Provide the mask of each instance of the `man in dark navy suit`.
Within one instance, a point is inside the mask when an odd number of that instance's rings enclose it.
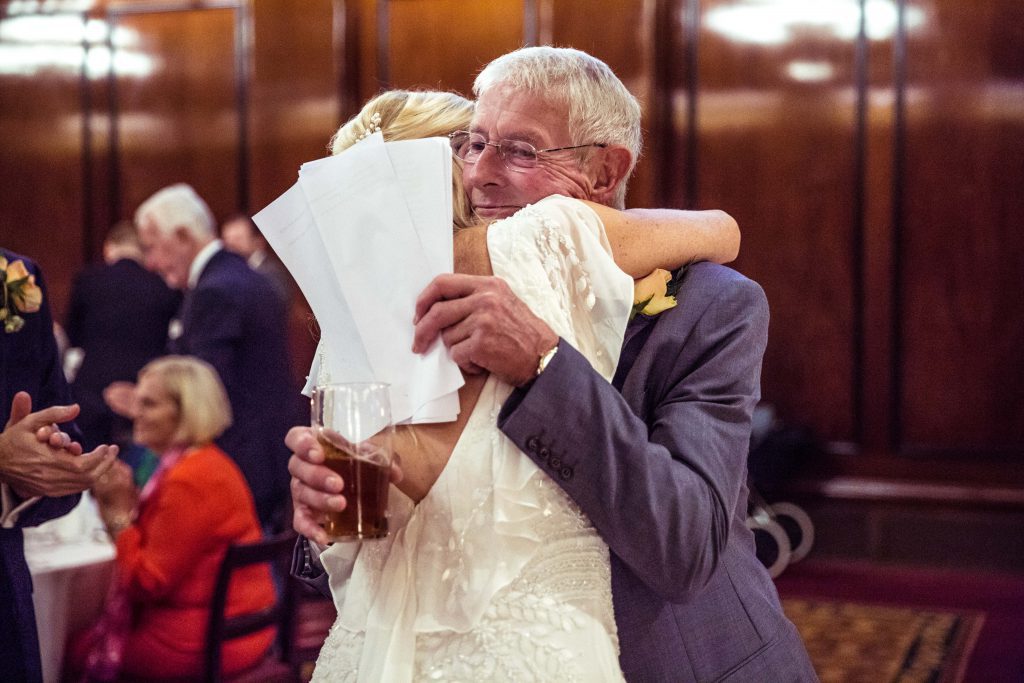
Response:
[[[283,440],[288,427],[301,409],[301,396],[290,380],[286,338],[287,319],[285,307],[267,278],[251,269],[242,257],[225,250],[216,238],[215,223],[209,208],[192,187],[180,183],[160,190],[139,207],[134,217],[148,268],[160,274],[170,287],[186,290],[180,314],[180,334],[172,335],[170,350],[175,353],[194,355],[210,363],[217,370],[228,392],[234,422],[217,443],[238,463],[253,492],[259,516],[265,528],[279,528],[283,522],[288,496],[287,450]]]
[[[292,287],[292,280],[285,267],[272,254],[268,244],[251,217],[244,214],[236,214],[225,221],[221,227],[221,238],[226,249],[242,256],[253,269],[267,277],[274,286],[275,291],[286,304],[290,303]]]
[[[180,304],[180,292],[170,289],[159,276],[146,269],[141,263],[142,254],[134,224],[130,221],[121,221],[112,227],[103,243],[103,263],[86,269],[77,276],[73,284],[66,329],[71,344],[85,353],[71,386],[73,396],[82,409],[76,422],[83,433],[83,447],[92,448],[101,443],[116,443],[124,448],[131,440],[131,422],[115,413],[104,403],[103,392],[114,381],[134,381],[137,373],[147,362],[163,354],[166,349],[168,327]]]
[[[62,371],[43,279],[36,265],[28,259],[0,248],[0,287],[6,287],[7,276],[32,278],[41,291],[42,304],[20,310],[11,297],[0,297],[0,317],[9,323],[15,315],[21,322],[0,329],[0,424],[4,425],[0,437],[0,613],[0,681],[40,681],[42,677],[29,571],[24,558],[21,529],[67,514],[77,503],[80,491],[91,487],[115,461],[118,448],[104,445],[83,456],[81,446],[53,425],[69,422],[78,414],[78,406],[73,406]],[[20,275],[19,261],[27,275]],[[33,404],[42,409],[32,413]]]

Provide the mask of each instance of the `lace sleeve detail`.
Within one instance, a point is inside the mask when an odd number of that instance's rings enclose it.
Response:
[[[574,243],[570,238],[570,231],[564,230],[562,225],[552,217],[537,211],[538,228],[535,237],[536,247],[543,266],[548,276],[551,289],[557,291],[564,283],[569,285],[569,295],[588,311],[592,310],[596,302],[590,275],[579,259]]]
[[[488,231],[488,246],[495,275],[505,279],[516,294],[561,337],[581,351],[607,380],[613,376],[632,301],[632,279],[615,265],[603,225],[597,215],[582,202],[555,195],[523,209],[510,218],[493,224]]]

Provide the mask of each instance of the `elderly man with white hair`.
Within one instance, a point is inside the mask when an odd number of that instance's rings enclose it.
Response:
[[[610,548],[613,596],[623,675],[636,681],[749,681],[817,679],[798,634],[784,615],[770,577],[755,556],[753,537],[745,525],[747,509],[746,464],[752,412],[759,395],[760,366],[767,336],[768,310],[762,288],[726,267],[700,262],[679,273],[678,306],[653,317],[637,316],[627,329],[613,385],[603,381],[575,350],[489,278],[454,275],[437,279],[422,296],[416,343],[423,349],[439,335],[463,368],[485,368],[517,385],[497,418],[500,429],[559,484],[589,518]],[[621,207],[627,181],[640,151],[640,112],[636,101],[604,63],[578,50],[527,48],[496,59],[480,73],[473,88],[478,98],[471,131],[486,147],[465,166],[464,179],[473,209],[484,218],[500,219],[554,192]],[[509,140],[521,140],[540,150],[580,146],[577,156],[549,156],[533,170],[514,169],[500,155]]]
[[[797,631],[784,615],[770,577],[756,557],[753,538],[745,523],[747,512],[746,464],[752,412],[759,396],[760,367],[767,336],[768,307],[760,286],[724,266],[699,262],[679,273],[678,305],[655,317],[637,316],[629,326],[612,385],[604,381],[578,353],[492,279],[455,275],[438,278],[422,296],[416,343],[423,349],[439,335],[463,368],[485,368],[517,385],[497,418],[500,429],[559,484],[589,518],[610,548],[613,596],[623,675],[635,681],[801,681],[817,679]],[[487,219],[500,219],[550,194],[563,194],[621,207],[627,181],[640,151],[640,110],[635,100],[604,62],[576,50],[541,47],[521,50],[495,59],[475,80],[477,103],[471,131],[486,147],[464,167],[464,179],[473,209]],[[533,169],[513,169],[501,153],[509,140],[525,141],[538,150],[580,147],[575,155],[549,155]]]
[[[178,327],[171,335],[169,352],[199,357],[215,367],[228,392],[233,418],[232,424],[217,444],[237,462],[253,492],[260,520],[266,530],[280,527],[287,502],[287,452],[283,440],[289,424],[296,419],[298,399],[289,404],[289,397],[299,395],[291,380],[286,339],[286,311],[268,279],[249,268],[243,257],[225,250],[216,235],[214,218],[205,201],[187,184],[180,183],[162,189],[141,204],[134,216],[147,267],[161,275],[170,287],[185,290]]]

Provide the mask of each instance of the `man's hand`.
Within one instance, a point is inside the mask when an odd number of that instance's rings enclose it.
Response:
[[[327,545],[330,541],[321,525],[328,511],[340,511],[345,508],[346,500],[341,494],[343,483],[341,477],[322,464],[324,460],[323,452],[316,439],[311,427],[292,427],[286,436],[285,443],[292,452],[288,465],[291,476],[291,490],[293,502],[293,528],[299,534],[313,540],[322,545]]]
[[[138,504],[139,493],[134,484],[134,479],[131,467],[126,463],[118,461],[105,473],[99,478],[91,490],[96,501],[102,518],[108,527],[122,525],[130,522],[134,514]]]
[[[73,455],[81,455],[82,451],[82,445],[72,440],[69,434],[61,430],[57,424],[53,423],[36,429],[36,437],[40,444],[47,444],[53,448],[65,450]]]
[[[130,382],[122,381],[116,381],[107,386],[103,391],[103,398],[108,407],[117,415],[130,419],[134,419],[134,407],[133,402],[134,396],[135,384]]]
[[[533,314],[501,278],[455,274],[446,274],[435,277],[417,299],[413,352],[423,353],[439,335],[456,362],[464,371],[474,375],[486,370],[514,386],[521,386],[534,377],[540,357],[558,344],[558,336],[545,322]]]
[[[0,436],[0,480],[10,485],[16,494],[23,498],[38,496],[56,497],[76,493],[91,487],[115,462],[118,451],[117,446],[102,445],[90,453],[82,455],[82,448],[54,425],[73,420],[79,411],[78,405],[55,406],[33,413],[30,395],[18,391],[13,400],[8,422]]]
[[[331,542],[322,526],[327,511],[342,511],[346,505],[346,498],[341,494],[345,483],[339,475],[324,465],[324,456],[311,427],[297,427],[290,429],[284,442],[292,452],[288,465],[289,472],[292,476],[291,489],[293,504],[293,528],[299,534],[315,541],[322,546]],[[392,464],[390,476],[392,483],[398,483],[403,477],[397,453]]]

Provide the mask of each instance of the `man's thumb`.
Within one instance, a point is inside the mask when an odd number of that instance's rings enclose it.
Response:
[[[12,401],[7,428],[21,421],[31,413],[32,405],[32,401],[30,396],[27,392],[19,391],[15,395]]]

